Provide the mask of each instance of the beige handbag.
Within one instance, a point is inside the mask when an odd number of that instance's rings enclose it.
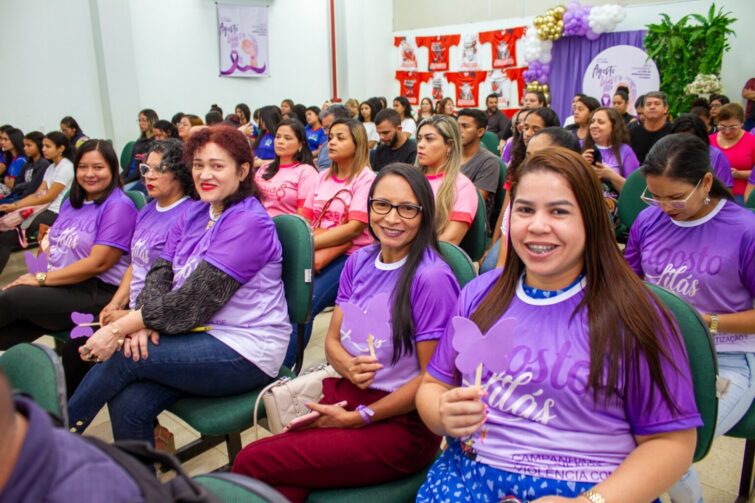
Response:
[[[325,362],[304,372],[296,378],[283,377],[267,386],[259,393],[254,406],[253,418],[255,439],[259,439],[257,418],[260,399],[264,403],[269,431],[275,434],[279,434],[289,422],[310,412],[306,403],[318,402],[323,398],[322,385],[323,379],[330,377],[341,377],[334,368]]]

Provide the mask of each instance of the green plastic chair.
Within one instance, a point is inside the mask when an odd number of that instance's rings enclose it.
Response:
[[[617,203],[617,213],[620,221],[627,231],[629,230],[641,211],[647,207],[646,203],[639,198],[646,187],[645,177],[639,168],[627,178],[621,191]]]
[[[478,205],[475,217],[466,234],[459,245],[469,256],[472,261],[476,262],[482,258],[487,246],[487,221],[485,201],[477,190],[478,201]]]
[[[460,248],[452,243],[444,242],[439,243],[441,254],[451,268],[461,288],[462,288],[478,275],[472,261],[466,253]]]
[[[507,174],[507,167],[504,161],[500,159],[500,173],[498,187],[494,197],[493,208],[490,219],[490,225],[492,226],[496,224],[499,216],[502,211],[506,193],[504,186]],[[489,231],[493,232],[492,227]]]
[[[500,158],[499,144],[499,140],[498,136],[491,132],[486,131],[482,137],[481,142],[482,146]]]
[[[0,356],[0,367],[7,376],[14,391],[28,395],[41,407],[60,420],[62,426],[68,429],[67,395],[64,371],[60,360],[53,350],[45,346],[26,343],[21,343],[12,347]]]
[[[229,464],[232,464],[241,447],[241,432],[252,426],[254,403],[261,389],[234,396],[224,397],[194,397],[181,399],[173,404],[168,410],[180,418],[201,434],[201,438],[176,451],[176,456],[183,462],[225,441],[228,450]],[[290,321],[297,326],[297,369],[301,369],[304,349],[304,326],[311,318],[313,254],[314,247],[311,229],[308,223],[297,215],[280,215],[273,219],[283,251],[283,267],[282,276]],[[295,377],[295,373],[283,366],[276,378]],[[260,407],[258,418],[265,418],[264,407]]]
[[[125,191],[125,193],[132,201],[138,210],[141,210],[145,206],[147,201],[145,196],[142,192],[138,191]]]
[[[747,503],[753,488],[751,481],[753,476],[753,468],[755,464],[755,403],[753,403],[748,411],[745,415],[725,436],[746,439],[739,486],[738,496],[734,503]]]
[[[194,477],[193,480],[206,489],[224,503],[288,503],[288,500],[273,488],[259,480],[233,473],[213,473]]]
[[[680,298],[658,286],[646,283],[675,317],[685,344],[690,364],[697,407],[703,421],[703,426],[697,429],[697,443],[693,460],[697,462],[707,455],[712,445],[716,425],[718,408],[718,400],[716,394],[716,376],[718,372],[714,343],[706,325],[696,310]]]
[[[131,160],[133,154],[133,150],[136,142],[134,141],[130,141],[124,146],[121,153],[119,158],[121,169],[122,169],[128,166]]]
[[[755,190],[753,190],[750,194],[745,203],[745,207],[755,210]]]

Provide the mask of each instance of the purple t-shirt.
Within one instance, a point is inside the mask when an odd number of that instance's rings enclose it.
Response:
[[[634,152],[630,146],[626,144],[622,144],[619,149],[621,160],[621,169],[619,162],[614,153],[613,148],[595,145],[595,148],[599,149],[602,157],[602,163],[613,170],[624,178],[626,178],[639,168],[640,164]]]
[[[49,247],[48,269],[52,271],[60,269],[89,256],[94,245],[103,245],[122,250],[124,253],[116,264],[97,277],[110,285],[119,285],[130,262],[129,254],[131,241],[135,225],[137,211],[132,201],[117,187],[106,200],[100,204],[85,202],[79,210],[72,207],[69,198],[65,201],[55,222],[49,231]]]
[[[394,350],[391,326],[392,295],[401,275],[406,258],[397,262],[388,264],[381,262],[378,246],[369,246],[352,254],[345,265],[340,278],[339,291],[336,302],[344,314],[341,330],[341,342],[346,351],[354,356],[369,355],[368,335],[373,334],[376,357],[384,368],[377,372],[371,388],[392,392],[419,375],[421,371],[415,348],[411,354],[404,353],[395,364],[391,364]],[[433,252],[427,250],[413,277],[410,297],[415,328],[415,343],[440,339],[455,306],[459,291],[458,283],[449,266]]]
[[[658,207],[649,207],[642,211],[632,226],[625,252],[626,260],[635,272],[646,280],[665,288],[688,302],[700,312],[719,314],[739,312],[752,309],[755,296],[755,215],[749,210],[726,200],[721,200],[713,211],[704,217],[694,221],[674,221]],[[720,332],[715,338],[717,352],[741,351],[755,352],[755,334],[737,334]]]
[[[242,285],[218,312],[205,322],[212,327],[209,333],[271,376],[277,376],[290,340],[291,330],[282,280],[282,249],[276,233],[275,225],[260,202],[255,197],[249,197],[225,210],[212,228],[206,229],[210,218],[209,204],[199,201],[189,203],[186,209],[173,226],[161,256],[173,264],[173,290],[180,288],[202,260],[223,271]]]
[[[709,145],[709,149],[712,169],[715,175],[726,187],[731,188],[733,187],[733,178],[731,170],[731,164],[725,154],[717,147]]]
[[[478,461],[506,471],[551,479],[581,482],[599,482],[608,477],[637,445],[634,436],[689,429],[703,424],[696,407],[686,352],[680,343],[668,348],[672,359],[681,369],[677,372],[666,360],[662,364],[664,381],[680,412],[676,416],[663,400],[660,391],[651,387],[648,369],[644,362],[631,372],[638,378],[625,386],[625,399],[616,396],[605,402],[601,395],[595,402],[592,390],[587,388],[590,357],[587,315],[585,307],[574,313],[583,297],[584,280],[559,294],[545,299],[532,299],[523,291],[521,279],[509,308],[488,333],[488,338],[500,323],[517,334],[504,333],[505,340],[510,342],[510,348],[492,360],[505,369],[494,372],[484,368],[482,382],[488,394],[482,399],[489,409],[488,419],[478,431],[462,440],[463,448]],[[468,385],[475,380],[474,372],[463,372],[457,368],[457,355],[464,359],[454,348],[454,326],[458,324],[455,317],[448,327],[428,367],[429,374],[448,385]],[[460,294],[456,315],[468,319],[500,276],[502,270],[494,270],[481,276],[467,285]]]
[[[184,197],[166,208],[157,207],[157,201],[152,201],[140,211],[137,217],[136,226],[131,243],[131,254],[132,276],[130,288],[130,305],[131,309],[136,309],[136,300],[144,286],[146,276],[154,262],[160,255],[164,247],[170,230],[176,220],[187,207],[188,197]]]

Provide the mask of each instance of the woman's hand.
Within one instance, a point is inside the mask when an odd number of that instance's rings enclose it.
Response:
[[[39,283],[33,275],[29,273],[24,274],[11,283],[5,286],[2,290],[7,290],[16,286],[23,286],[21,285],[30,286],[34,286],[32,287],[40,286]]]
[[[123,307],[117,303],[111,302],[104,307],[99,316],[99,321],[102,326],[113,323],[118,320],[130,313],[130,310],[123,309]]]
[[[748,179],[750,175],[750,171],[744,170],[740,170],[733,168],[731,168],[732,176],[735,179]]]
[[[594,149],[587,149],[581,154],[584,159],[588,162],[588,164],[592,165],[594,160]]]
[[[616,172],[604,164],[599,162],[594,165],[593,168],[596,174],[601,180],[606,181],[610,181],[615,173]]]
[[[348,375],[346,377],[355,385],[361,389],[367,389],[374,380],[376,372],[382,369],[383,365],[378,362],[378,360],[369,356],[358,356],[353,358],[347,364]]]
[[[151,340],[154,345],[159,345],[159,336],[158,332],[145,328],[133,333],[126,337],[123,347],[124,357],[128,358],[132,358],[134,362],[138,362],[141,359],[146,360],[148,357],[148,340]]]
[[[9,213],[15,210],[16,209],[14,204],[3,204],[1,205],[0,206],[0,212]]]
[[[314,403],[310,403],[306,405],[313,411],[319,412],[321,416],[314,424],[315,427],[322,428],[355,428],[363,425],[364,423],[359,413],[355,411],[349,411],[337,405],[330,405]]]
[[[444,430],[448,436],[455,437],[469,436],[478,430],[487,419],[487,406],[480,400],[487,392],[475,387],[457,387],[443,393],[439,399],[439,405],[440,419]]]
[[[124,342],[125,336],[121,334],[114,333],[113,329],[117,327],[113,325],[108,325],[102,327],[91,336],[84,345],[79,348],[79,352],[82,360],[97,363],[103,362],[110,358],[113,354],[120,349]]]

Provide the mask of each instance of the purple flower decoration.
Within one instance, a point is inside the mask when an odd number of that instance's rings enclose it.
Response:
[[[462,373],[467,375],[475,373],[477,367],[480,363],[491,372],[500,373],[507,370],[510,357],[510,353],[514,346],[514,330],[517,324],[517,320],[513,318],[502,319],[497,322],[483,335],[475,323],[466,318],[455,316],[451,321],[453,329],[452,345],[458,353],[455,362],[456,366]]]
[[[390,343],[392,339],[392,331],[390,321],[390,299],[388,294],[380,293],[368,301],[365,310],[354,304],[348,302],[338,305],[344,314],[341,333],[342,342],[347,343],[357,351],[361,353],[369,353],[368,336],[373,335],[374,347],[377,353],[383,345]]]
[[[36,256],[31,252],[27,251],[24,255],[26,264],[28,268],[30,274],[34,274],[42,272],[47,272],[47,255],[43,252]]]
[[[85,324],[89,324],[93,322],[94,318],[94,314],[74,312],[71,315],[71,319],[74,324],[77,325],[70,333],[70,338],[72,339],[84,337],[90,337],[94,332],[91,326],[80,326]]]

